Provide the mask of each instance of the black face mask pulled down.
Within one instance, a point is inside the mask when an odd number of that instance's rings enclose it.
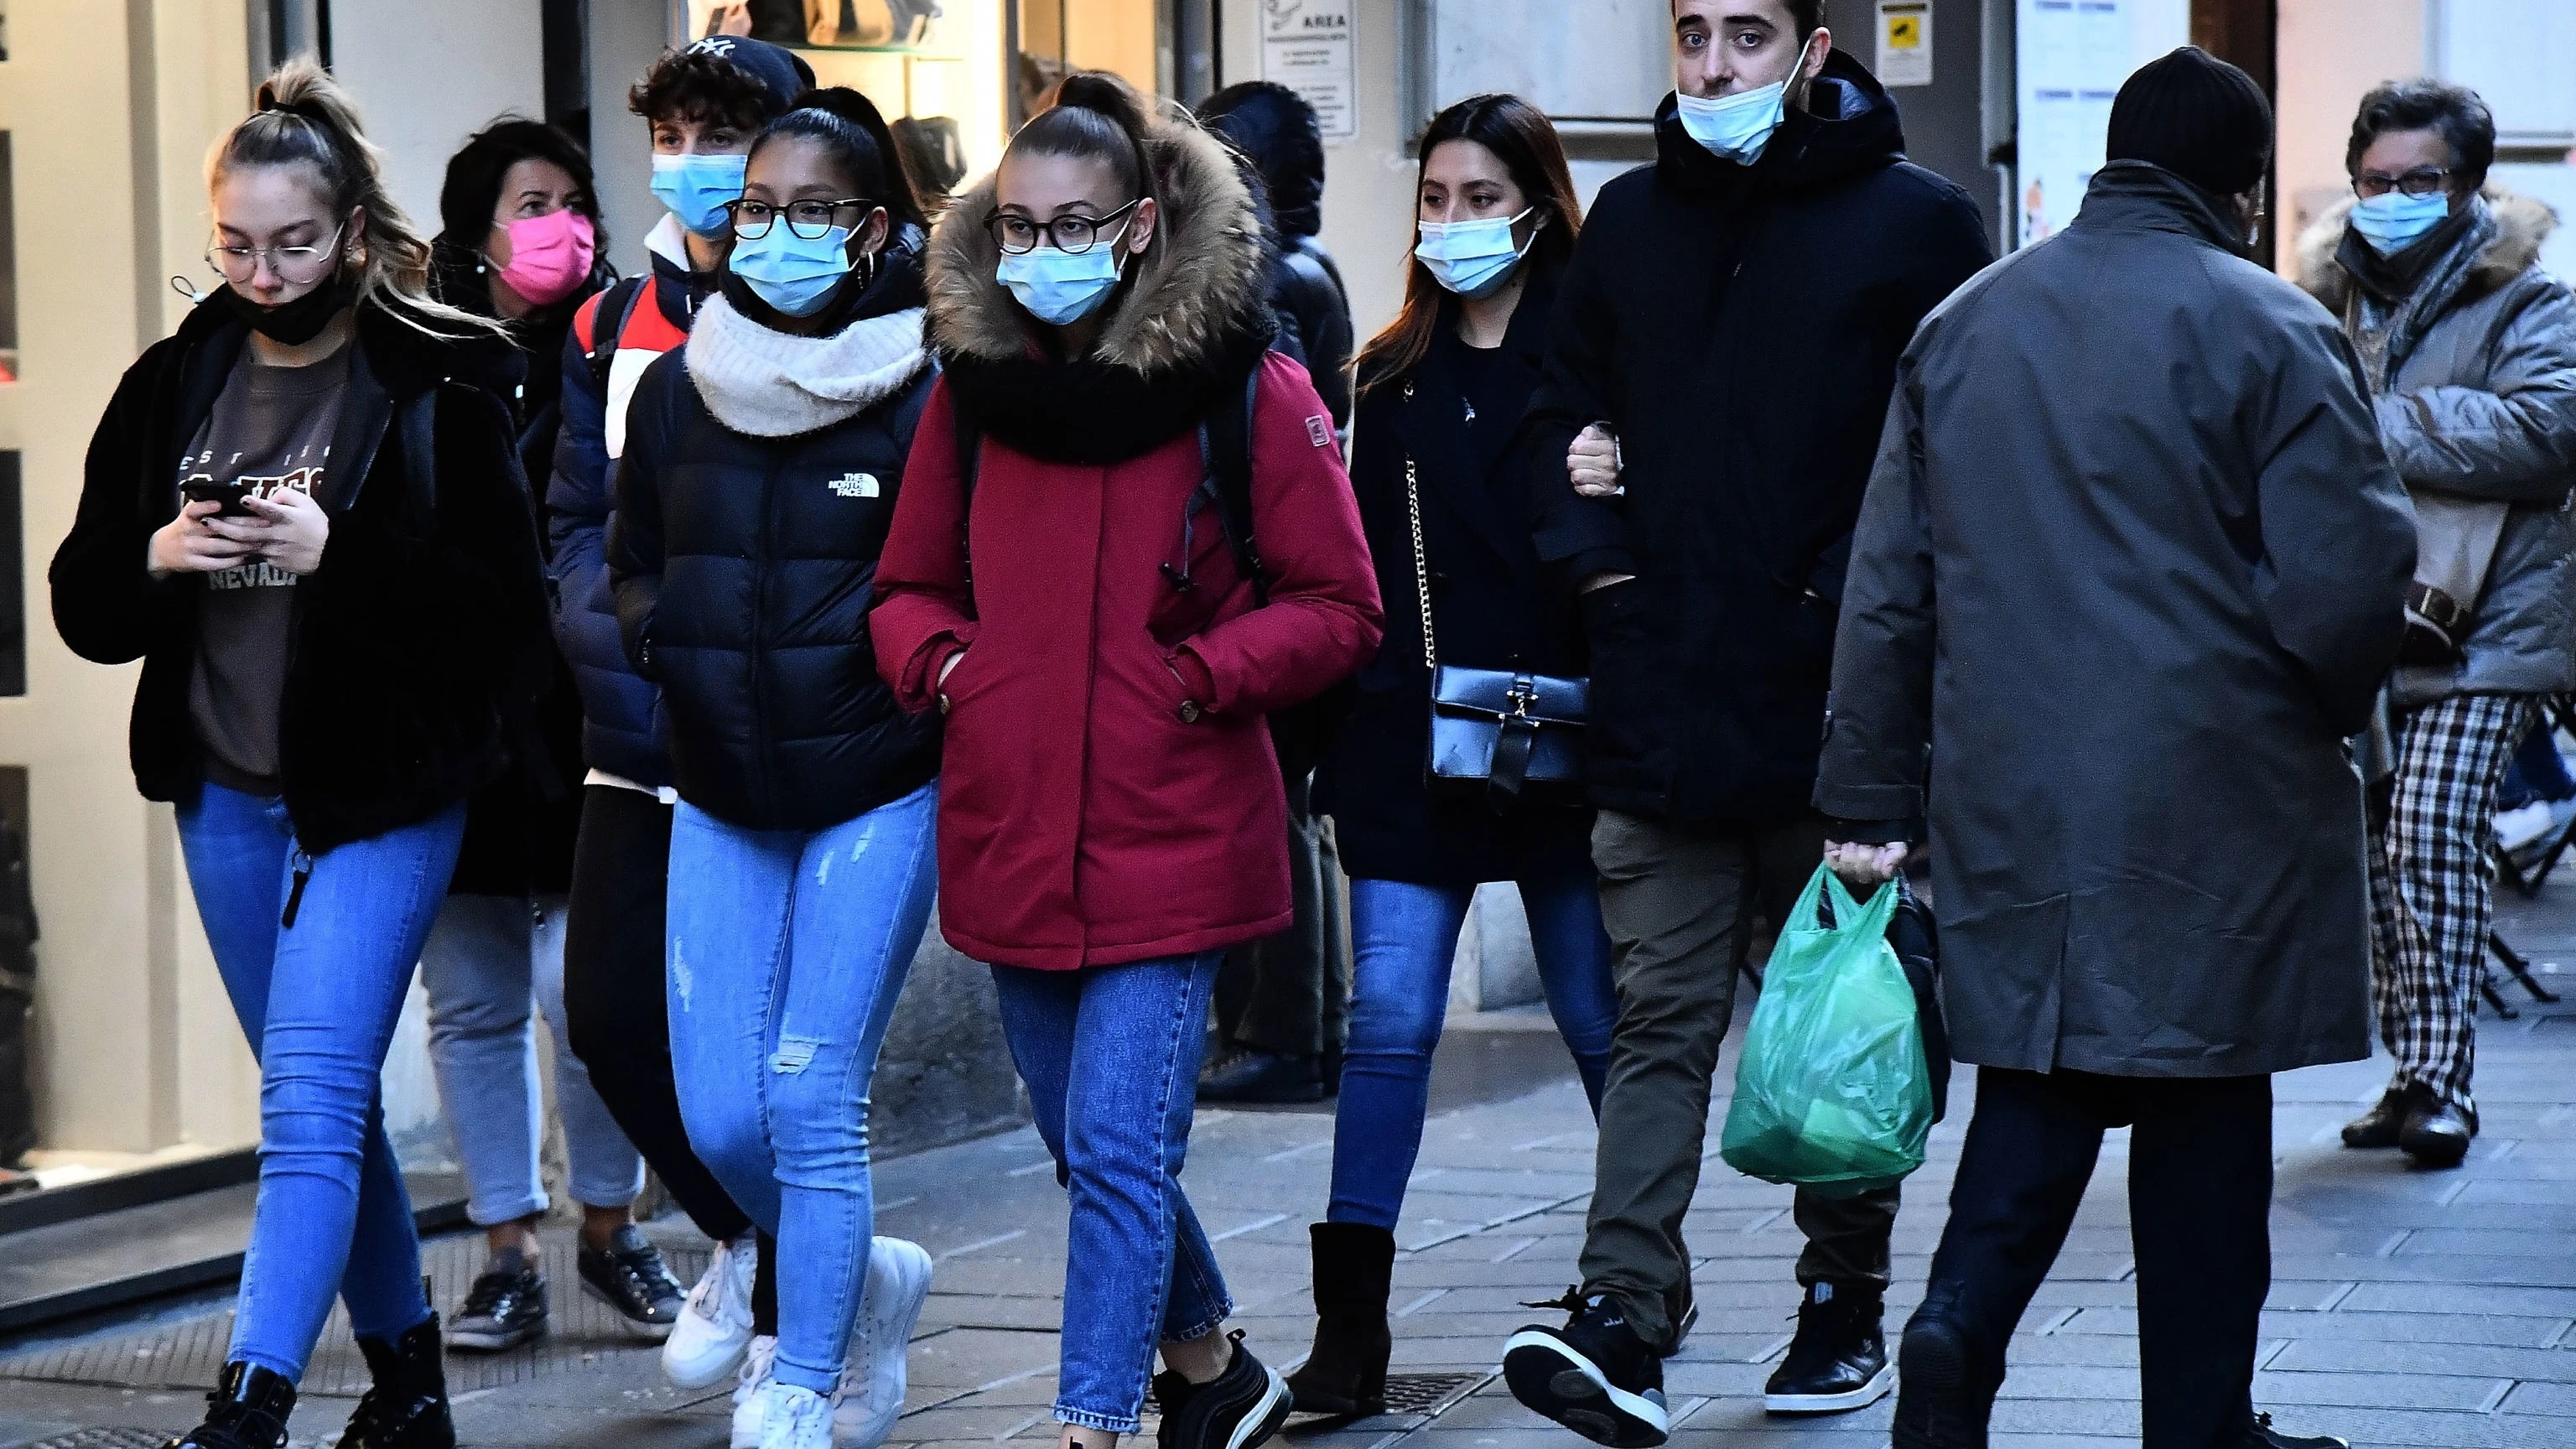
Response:
[[[259,305],[228,284],[220,291],[231,310],[264,336],[287,346],[300,346],[313,340],[327,327],[334,316],[354,300],[355,288],[344,278],[337,278],[294,299],[270,308]]]

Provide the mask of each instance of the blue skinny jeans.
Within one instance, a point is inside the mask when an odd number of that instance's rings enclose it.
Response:
[[[838,1385],[866,1276],[873,1222],[868,1141],[869,1087],[886,1028],[927,925],[937,887],[933,847],[936,783],[841,824],[814,832],[750,830],[728,824],[684,802],[676,808],[670,854],[666,972],[672,1052],[680,1109],[689,1142],[725,1191],[779,1247],[778,1294],[778,1380],[827,1395]]]
[[[382,1121],[381,1070],[416,962],[451,877],[465,827],[462,802],[419,824],[398,828],[307,860],[295,842],[284,803],[208,784],[177,815],[183,858],[223,984],[262,1073],[260,1182],[229,1354],[299,1382],[337,1291],[357,1336],[391,1340],[428,1319],[412,1208]],[[291,928],[280,925],[299,865],[310,869]]]
[[[1351,883],[1351,919],[1355,949],[1354,998],[1336,1115],[1329,1221],[1395,1228],[1420,1146],[1427,1112],[1432,1058],[1442,1033],[1457,945],[1474,888],[1355,878]],[[1597,1116],[1617,1014],[1610,945],[1602,920],[1596,879],[1586,876],[1519,882],[1543,993]]]

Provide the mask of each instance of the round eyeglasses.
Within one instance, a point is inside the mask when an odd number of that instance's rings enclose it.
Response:
[[[2395,191],[2411,197],[2423,197],[2446,192],[2451,172],[2448,168],[2419,168],[2399,175],[2371,172],[2356,174],[2351,182],[2355,192],[2361,199],[2373,199]]]
[[[247,247],[210,244],[205,254],[206,261],[225,281],[237,285],[250,285],[255,277],[263,257],[274,275],[288,286],[304,286],[320,280],[336,266],[345,225],[323,243],[287,246]]]
[[[855,209],[860,225],[877,204],[865,198],[847,198],[836,200],[797,200],[783,207],[747,198],[725,203],[733,233],[740,240],[762,240],[782,216],[792,235],[805,240],[820,240],[828,234],[845,211]]]
[[[995,212],[988,215],[983,225],[1004,254],[1023,255],[1035,250],[1043,243],[1068,254],[1083,254],[1101,241],[1112,226],[1141,205],[1142,197],[1100,217],[1076,214],[1059,216],[1043,223],[1018,212]]]

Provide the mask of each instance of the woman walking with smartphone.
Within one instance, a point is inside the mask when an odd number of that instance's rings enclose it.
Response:
[[[505,403],[518,360],[497,327],[428,296],[429,249],[388,196],[347,94],[312,62],[294,61],[259,88],[259,110],[218,143],[209,166],[218,290],[127,372],[92,442],[77,519],[51,570],[55,623],[72,649],[97,663],[144,662],[131,731],[134,773],[145,797],[175,803],[182,851],[217,966],[262,1070],[262,1175],[227,1362],[204,1423],[176,1442],[184,1449],[276,1449],[336,1293],[374,1378],[340,1442],[355,1449],[445,1449],[455,1441],[410,1205],[382,1123],[380,1070],[416,961],[455,864],[469,794],[504,776],[551,666],[540,556]]]

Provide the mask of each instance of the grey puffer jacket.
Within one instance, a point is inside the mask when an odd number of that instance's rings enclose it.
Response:
[[[2479,213],[2454,245],[2459,253],[2428,265],[2412,294],[2394,305],[2377,305],[2346,264],[2349,200],[2320,217],[2299,239],[2302,285],[2338,316],[2367,356],[2371,329],[2385,329],[2387,352],[2374,405],[2385,449],[2410,491],[2504,502],[2509,510],[2460,661],[2447,667],[2404,666],[2391,678],[2391,703],[2407,711],[2455,694],[2556,693],[2576,689],[2576,519],[2568,509],[2576,485],[2576,296],[2536,266],[2540,247],[2558,223],[2549,206],[2490,184],[2472,205]]]

